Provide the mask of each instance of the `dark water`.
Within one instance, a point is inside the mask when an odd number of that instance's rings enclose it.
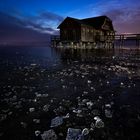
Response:
[[[0,47],[0,135],[0,139],[25,140],[41,139],[41,136],[36,137],[34,133],[38,129],[43,135],[43,132],[52,129],[55,131],[58,139],[66,139],[67,132],[68,128],[72,128],[81,129],[88,128],[90,131],[88,135],[84,137],[84,139],[95,140],[129,140],[140,139],[139,131],[140,127],[140,52],[136,50],[65,50],[46,47]],[[61,117],[66,115],[69,112],[69,118],[63,120],[63,124],[54,128],[51,128],[50,129],[51,121],[54,117],[60,116]],[[95,116],[99,116],[104,124],[104,126],[98,128],[94,119]],[[96,126],[91,129],[91,124],[92,123]],[[74,110],[81,110],[79,114]],[[89,102],[93,104],[91,106],[87,105]]]

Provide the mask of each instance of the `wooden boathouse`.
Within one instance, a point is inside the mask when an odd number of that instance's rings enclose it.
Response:
[[[78,19],[69,17],[65,18],[63,22],[58,26],[58,29],[60,29],[60,36],[56,36],[52,37],[51,42],[52,40],[52,46],[57,47],[57,46],[59,47],[78,48],[95,48],[99,47],[110,48],[114,47],[115,32],[114,29],[111,19],[106,16],[101,16],[97,17],[81,19]]]

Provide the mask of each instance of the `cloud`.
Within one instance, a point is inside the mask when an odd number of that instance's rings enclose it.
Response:
[[[106,15],[112,19],[113,21],[114,26],[117,32],[120,33],[128,32],[131,33],[140,33],[140,27],[139,29],[140,19],[140,1],[138,0],[123,0],[120,2],[117,1],[119,0],[113,0],[105,1],[107,0],[104,0],[100,1],[94,5],[90,5],[90,9],[92,14],[94,14],[94,11],[96,11],[96,14],[99,15]]]
[[[30,29],[35,30],[42,33],[57,34],[58,34],[57,26],[65,19],[63,17],[58,15],[54,13],[49,12],[45,11],[47,12],[42,12],[35,15],[32,15],[24,16],[21,14],[14,15],[19,18],[22,22],[23,21],[24,26],[28,28],[32,28]]]
[[[103,13],[110,17],[113,21],[115,27],[119,34],[120,33],[128,33],[126,32],[133,33],[140,33],[140,29],[139,27],[140,21],[140,17],[139,19],[140,15],[140,7],[135,8],[137,9],[118,9],[106,11],[107,12]]]
[[[42,12],[39,16],[40,18],[49,20],[54,21],[56,21],[61,22],[64,18],[61,16],[57,15],[57,14],[46,11],[47,12]]]
[[[113,21],[117,21],[119,18],[119,20],[123,18],[125,12],[124,11],[124,10],[113,9],[113,10],[108,11],[104,13],[106,15],[110,17]]]
[[[50,35],[58,35],[59,33],[59,32],[56,28],[63,19],[64,18],[56,14],[48,12],[44,12],[40,13],[39,14],[34,16],[30,15],[26,16],[23,15],[19,12],[12,13],[12,15],[10,15],[6,13],[0,12],[0,42],[39,42],[45,42],[50,41]]]
[[[4,13],[0,13],[0,40],[1,44],[3,42],[9,42],[7,43],[14,42],[18,43],[21,42],[47,42],[49,39],[50,35],[48,33],[44,34],[30,28],[27,28],[25,25],[24,21],[22,21],[18,19],[15,17],[8,15]]]

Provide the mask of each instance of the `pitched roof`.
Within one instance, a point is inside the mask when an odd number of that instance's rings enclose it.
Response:
[[[70,17],[68,17],[57,27],[60,28],[60,26],[61,26],[63,22],[65,22],[66,19],[69,19],[74,21],[80,24],[88,25],[94,27],[96,29],[101,29],[101,28],[104,23],[105,19],[108,19],[110,22],[110,26],[113,31],[114,29],[113,28],[112,21],[110,20],[111,19],[106,16],[99,16],[97,17],[88,18],[82,19],[78,19]]]

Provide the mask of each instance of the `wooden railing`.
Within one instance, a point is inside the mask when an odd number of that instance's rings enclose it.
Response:
[[[51,41],[59,41],[60,40],[60,36],[58,35],[54,35],[52,36],[51,37]]]
[[[112,42],[117,41],[119,42],[119,46],[122,47],[124,46],[126,41],[128,40],[132,40],[136,43],[133,44],[138,47],[140,46],[140,34],[117,34],[113,35],[103,35],[93,36],[94,39],[88,42],[92,42],[94,41],[96,43],[100,42],[105,43],[110,42],[114,43]],[[51,36],[51,40],[52,44],[58,44],[61,40],[59,35],[53,35],[55,36]],[[61,41],[63,42],[75,42],[77,41],[69,40],[65,40],[67,41]],[[85,42],[87,41],[82,41]],[[77,43],[78,42],[79,42],[78,40]]]

